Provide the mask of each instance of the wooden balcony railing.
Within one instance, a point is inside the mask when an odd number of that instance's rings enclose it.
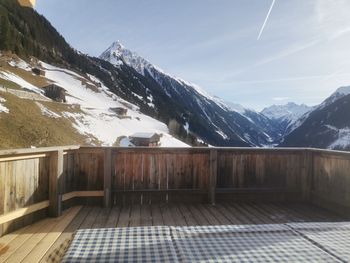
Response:
[[[350,213],[350,153],[345,152],[300,148],[267,149],[245,148],[124,148],[67,146],[46,148],[0,151],[0,236],[22,226],[33,222],[47,215],[56,217],[60,215],[63,208],[80,203],[87,204],[96,202],[107,207],[117,205],[181,202],[208,202],[212,204],[227,199],[249,201],[298,201],[311,202],[325,208],[345,214]]]

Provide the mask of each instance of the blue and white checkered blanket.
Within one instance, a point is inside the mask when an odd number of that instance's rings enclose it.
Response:
[[[159,262],[343,262],[350,261],[350,225],[342,223],[328,223],[306,224],[296,224],[216,226],[170,227],[169,226],[103,229],[89,229],[77,231],[72,243],[65,256],[63,262]]]

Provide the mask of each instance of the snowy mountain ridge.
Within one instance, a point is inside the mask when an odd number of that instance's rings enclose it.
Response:
[[[294,122],[307,112],[311,111],[313,107],[308,106],[304,104],[299,104],[299,105],[293,102],[290,102],[284,105],[273,105],[264,109],[260,112],[271,119],[277,120],[278,119],[286,120],[290,122]]]
[[[228,141],[232,138],[238,141],[242,141],[236,145],[247,146],[260,146],[270,144],[276,132],[271,130],[270,120],[259,113],[234,103],[228,103],[217,97],[209,94],[197,85],[167,73],[147,60],[138,55],[138,54],[127,49],[118,41],[115,42],[103,52],[99,58],[107,61],[118,67],[125,64],[133,68],[140,74],[157,82],[162,88],[164,93],[170,98],[181,103],[183,107],[189,109],[182,114],[191,116],[194,113],[200,115],[203,122],[207,123],[207,128],[212,125],[212,130],[219,136],[221,141]],[[200,127],[196,127],[185,119],[186,126],[188,130],[197,134]],[[199,138],[204,137],[200,133]],[[204,134],[205,138],[209,134]]]

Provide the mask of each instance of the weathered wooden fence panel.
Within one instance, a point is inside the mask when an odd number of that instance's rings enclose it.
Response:
[[[312,195],[312,201],[319,206],[344,214],[350,214],[350,154],[326,153],[318,152],[313,155],[313,166],[312,185],[311,189]]]
[[[309,164],[305,159],[307,154],[302,151],[294,151],[282,150],[278,151],[268,150],[253,151],[245,150],[246,151],[224,150],[219,149],[218,152],[218,166],[217,187],[218,193],[225,193],[230,198],[239,194],[247,196],[249,194],[252,199],[259,199],[258,195],[264,193],[264,196],[270,195],[278,201],[277,194],[283,199],[300,197],[300,199],[305,198],[307,194],[305,189],[307,189],[309,183],[307,179],[308,175]]]
[[[43,201],[48,199],[48,185],[49,163],[48,157],[39,158],[0,162],[0,215],[9,213],[17,210]],[[35,215],[29,215],[9,223],[0,224],[0,234],[8,232],[26,223],[29,223],[35,219]]]
[[[138,203],[161,202],[173,201],[186,198],[193,194],[202,193],[204,196],[208,188],[209,166],[209,151],[174,150],[172,151],[159,149],[151,151],[147,150],[130,151],[126,150],[114,151],[112,161],[114,164],[114,171],[112,177],[112,187],[115,193],[114,198],[114,203]],[[181,191],[181,196],[177,193]]]

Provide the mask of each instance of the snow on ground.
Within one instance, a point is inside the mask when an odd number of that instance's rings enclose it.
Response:
[[[27,71],[31,71],[32,69],[28,63],[23,60],[18,58],[18,59],[10,61],[8,64],[13,67],[19,68],[24,70]]]
[[[42,62],[42,64],[46,70],[46,78],[54,82],[58,85],[67,90],[67,103],[72,104],[80,104],[82,112],[70,113],[72,112],[64,112],[64,116],[73,120],[76,129],[82,134],[95,136],[99,140],[105,145],[110,145],[114,144],[117,138],[121,136],[129,136],[134,133],[139,132],[153,132],[164,135],[161,139],[161,146],[166,147],[188,147],[188,145],[169,135],[167,126],[163,123],[156,120],[137,111],[138,107],[129,103],[130,107],[127,114],[131,118],[120,119],[108,109],[118,107],[125,107],[126,102],[112,93],[103,84],[98,92],[92,90],[83,85],[81,81],[82,77],[75,73],[68,70],[52,66]],[[94,78],[94,81],[100,82],[98,79]]]
[[[3,112],[5,113],[9,113],[9,109],[2,104],[2,103],[6,102],[6,99],[5,99],[1,97],[0,98],[0,113]]]
[[[349,146],[350,142],[350,128],[346,127],[347,128],[339,129],[338,132],[338,139],[337,139],[328,147],[331,149],[340,148],[344,148]]]
[[[36,102],[36,104],[40,109],[43,115],[51,118],[61,118],[61,116],[54,112],[46,108],[45,106],[38,102]]]
[[[0,74],[0,78],[10,81],[17,84],[18,85],[22,88],[24,88],[28,90],[30,90],[36,93],[43,93],[43,91],[39,88],[31,84],[22,78],[10,72],[5,71],[1,71]]]

